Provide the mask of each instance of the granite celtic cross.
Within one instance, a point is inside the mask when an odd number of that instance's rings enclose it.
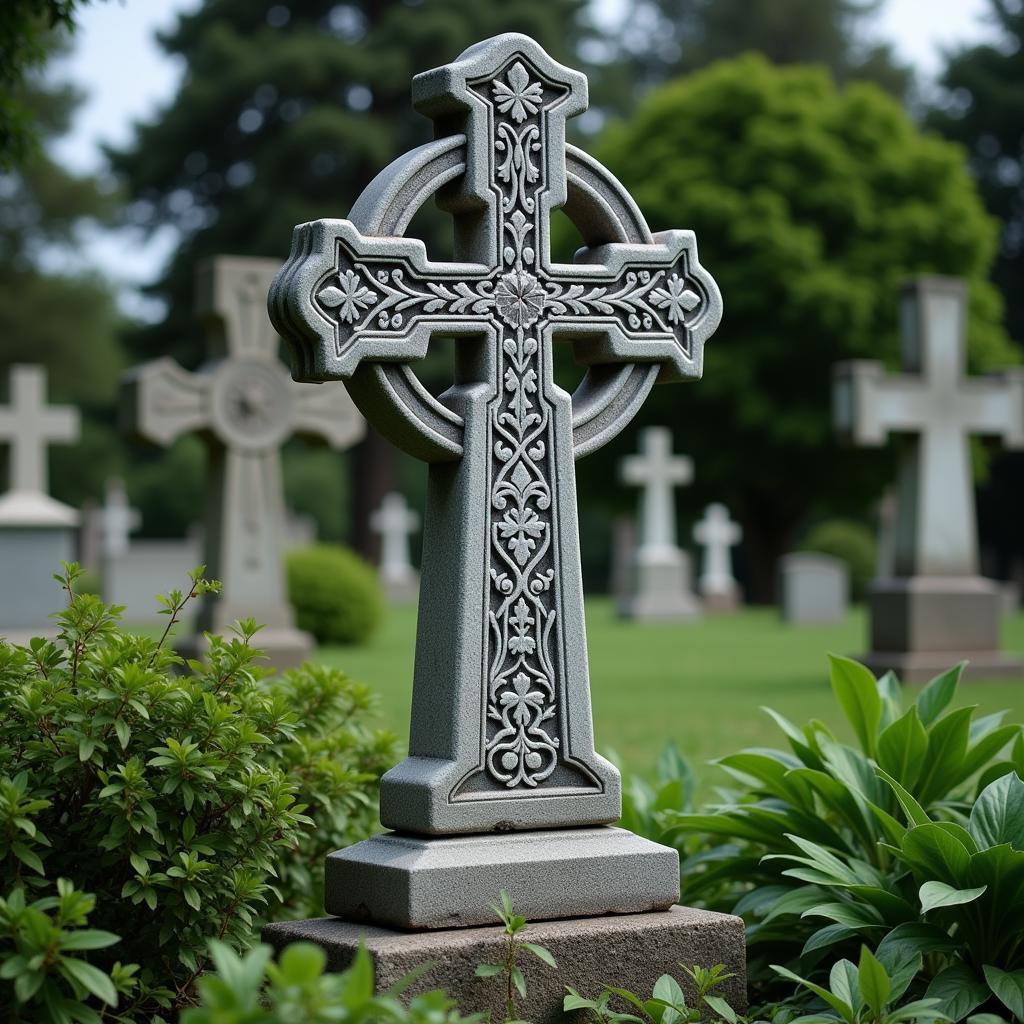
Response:
[[[704,343],[721,318],[721,301],[715,282],[698,263],[694,235],[684,230],[652,235],[629,195],[604,167],[565,142],[565,120],[587,109],[587,79],[557,63],[527,36],[504,35],[472,47],[453,63],[415,77],[413,104],[435,122],[436,139],[396,160],[371,183],[345,220],[321,220],[296,227],[290,257],[270,289],[270,317],[292,351],[294,376],[303,381],[343,379],[363,414],[400,447],[430,463],[409,757],[382,780],[381,817],[385,826],[413,833],[440,834],[589,825],[615,821],[621,808],[618,774],[593,748],[573,460],[597,449],[628,424],[655,382],[699,378]],[[401,237],[415,211],[432,196],[455,218],[456,262],[430,262],[421,242]],[[411,371],[436,335],[457,337],[455,385],[435,399]],[[561,206],[586,242],[571,266],[549,260],[549,214]],[[588,372],[572,397],[552,380],[552,342],[568,342]]]

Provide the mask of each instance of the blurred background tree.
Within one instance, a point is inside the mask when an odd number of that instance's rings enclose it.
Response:
[[[29,71],[11,94],[29,117],[32,131],[18,142],[17,163],[0,176],[0,334],[4,356],[0,388],[7,389],[6,367],[14,362],[44,363],[48,369],[50,402],[72,402],[83,411],[83,435],[81,445],[55,447],[50,454],[52,491],[58,498],[75,505],[101,490],[104,476],[116,468],[118,443],[112,412],[118,377],[126,363],[118,337],[122,326],[111,287],[97,275],[87,271],[75,272],[79,232],[85,223],[110,221],[116,199],[92,175],[75,175],[48,155],[46,144],[65,133],[82,96],[68,85],[43,84],[37,71]],[[48,44],[52,52],[58,48],[52,36]]]
[[[139,330],[129,341],[133,355],[141,359],[170,354],[192,368],[202,359],[202,340],[192,316],[192,271],[200,258],[217,253],[286,257],[293,225],[323,216],[343,216],[370,179],[399,154],[432,138],[430,123],[411,109],[410,82],[414,74],[451,59],[472,43],[503,31],[524,31],[539,40],[556,58],[575,63],[584,0],[429,0],[365,0],[340,4],[333,0],[207,0],[196,12],[182,16],[175,30],[161,38],[162,48],[186,62],[181,88],[166,110],[137,129],[132,145],[109,155],[130,196],[130,221],[150,232],[169,223],[181,232],[181,244],[150,294],[165,301],[168,312],[162,323]],[[331,498],[315,475],[300,470],[289,475],[289,501],[298,511],[314,515],[328,537],[347,524],[350,539],[361,553],[373,558],[378,540],[368,528],[370,513],[397,483],[395,449],[373,432],[349,457],[349,513],[346,518],[327,508]],[[451,234],[445,220],[430,209],[413,226],[442,258]],[[292,466],[306,456],[292,447]],[[423,487],[418,471],[407,482]],[[166,486],[178,489],[180,483],[168,477]]]
[[[1006,303],[1006,323],[1012,338],[1024,347],[1024,129],[1024,6],[1017,0],[988,0],[988,19],[997,36],[992,43],[959,48],[952,53],[940,81],[941,92],[927,122],[967,148],[970,167],[988,211],[1001,221],[1001,236],[992,276]],[[986,571],[1006,579],[1024,567],[1024,541],[1018,512],[1024,502],[1024,454],[1006,453],[996,460],[978,499],[981,533],[986,542],[983,553]]]
[[[836,512],[859,515],[893,472],[885,453],[837,449],[829,416],[831,367],[840,358],[884,358],[894,365],[898,354],[897,303],[899,284],[917,272],[963,275],[970,285],[969,344],[973,370],[1004,365],[1014,357],[1001,325],[1002,303],[987,276],[996,245],[997,223],[985,214],[959,148],[919,132],[897,102],[876,86],[862,82],[839,90],[822,68],[776,67],[760,56],[747,54],[653,90],[629,121],[610,126],[595,153],[620,177],[655,230],[681,224],[696,231],[702,262],[713,272],[727,300],[723,324],[705,352],[705,379],[690,389],[656,389],[639,420],[672,426],[678,448],[696,459],[696,481],[686,502],[696,509],[705,500],[724,500],[743,523],[749,598],[763,602],[773,595],[776,558],[790,548],[810,517]],[[603,493],[592,475],[580,488]],[[582,462],[581,474],[607,474]]]

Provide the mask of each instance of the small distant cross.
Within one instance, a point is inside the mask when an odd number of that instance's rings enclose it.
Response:
[[[624,483],[644,488],[642,499],[642,526],[641,549],[676,548],[676,522],[674,496],[674,488],[690,483],[693,478],[693,462],[688,456],[673,456],[671,432],[666,428],[650,427],[641,432],[641,454],[630,456],[623,460],[621,474]]]
[[[419,516],[409,508],[403,495],[396,492],[386,494],[380,507],[371,517],[371,528],[382,537],[380,573],[385,583],[401,584],[409,582],[413,572],[409,557],[409,536],[419,528]]]
[[[856,361],[837,365],[833,405],[836,426],[859,446],[881,446],[890,432],[907,435],[902,454],[896,532],[895,571],[897,576],[925,575],[940,576],[975,575],[979,570],[973,478],[969,443],[972,433],[1000,437],[1008,447],[1024,447],[1024,376],[1018,370],[989,378],[967,377],[965,327],[966,289],[959,279],[919,278],[903,291],[902,374],[888,376],[880,362]]]
[[[703,519],[696,524],[693,531],[694,539],[705,549],[700,584],[701,591],[705,596],[732,593],[735,589],[736,583],[731,570],[730,548],[742,540],[742,531],[739,525],[731,520],[726,505],[719,503],[713,503],[707,506]]]
[[[106,485],[105,499],[100,515],[103,554],[107,557],[115,557],[123,554],[128,550],[130,534],[141,526],[141,516],[139,510],[130,506],[123,482],[120,478],[109,478]]]
[[[9,405],[0,407],[0,441],[7,441],[10,446],[9,490],[48,494],[47,446],[51,443],[73,443],[79,439],[80,417],[77,409],[70,406],[46,406],[46,369],[40,366],[19,364],[11,367],[9,377]]]

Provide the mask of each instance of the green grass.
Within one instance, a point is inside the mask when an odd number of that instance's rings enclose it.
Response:
[[[817,717],[838,729],[841,718],[828,686],[826,652],[853,653],[863,649],[866,635],[863,611],[857,608],[841,626],[797,627],[784,626],[774,609],[752,609],[730,617],[710,617],[692,625],[638,625],[617,620],[609,600],[598,598],[587,601],[587,627],[596,740],[601,752],[615,751],[628,769],[649,774],[664,743],[672,739],[706,778],[706,761],[742,747],[780,745],[780,733],[760,708],[767,705],[799,723]],[[415,627],[415,610],[393,609],[369,645],[359,648],[322,648],[317,656],[370,685],[380,697],[382,722],[405,738],[408,733]],[[1024,720],[1024,685],[1020,682],[968,681],[961,690],[960,701],[979,704],[983,712],[1008,709],[1013,720]],[[1021,613],[1005,624],[1004,641],[1009,650],[1024,650],[1024,617]]]

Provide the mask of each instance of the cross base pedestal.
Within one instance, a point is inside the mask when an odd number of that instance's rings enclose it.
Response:
[[[525,939],[549,948],[559,968],[555,971],[528,956],[522,964],[528,991],[527,999],[516,1001],[519,1018],[545,1024],[561,1021],[566,984],[594,999],[608,982],[648,998],[659,976],[669,973],[682,982],[692,1004],[693,992],[679,965],[710,967],[723,963],[734,976],[719,991],[739,1014],[746,1010],[745,947],[742,919],[728,915],[675,906],[661,912],[563,920],[529,925]],[[462,1012],[489,1011],[491,1021],[506,1019],[503,980],[475,978],[476,964],[501,962],[506,940],[501,926],[412,933],[342,921],[332,917],[270,924],[264,929],[262,939],[279,951],[291,942],[310,941],[325,949],[329,970],[342,970],[350,964],[361,941],[374,959],[377,990],[390,986],[414,968],[430,961],[432,968],[403,994],[403,998],[441,987],[457,1000]]]
[[[924,682],[962,660],[968,660],[967,674],[975,679],[1024,678],[1024,660],[1000,652],[1001,593],[998,583],[981,577],[932,577],[922,576],[875,581],[869,592],[871,652],[859,659],[876,673],[892,670],[905,682]]]
[[[381,583],[387,602],[395,606],[411,606],[417,603],[419,595],[419,574],[413,571],[398,577],[391,577],[381,574]]]
[[[712,591],[702,591],[700,599],[702,610],[709,614],[730,614],[738,611],[742,604],[742,590],[736,586],[731,588]]]
[[[621,617],[642,621],[689,621],[700,617],[701,605],[692,589],[691,561],[688,552],[670,549],[649,555],[641,550],[631,569],[631,585],[628,595],[619,608]]]
[[[260,630],[253,639],[252,646],[263,651],[267,659],[259,664],[267,664],[279,671],[296,667],[310,657],[315,647],[315,641],[310,634],[293,627],[281,627]],[[182,658],[202,660],[205,656],[209,646],[204,633],[197,633],[182,638],[175,643],[175,650]]]
[[[616,827],[587,828],[437,837],[384,833],[327,856],[325,870],[325,909],[338,917],[413,930],[472,926],[491,923],[501,890],[508,893],[517,912],[532,920],[640,912],[671,907],[679,895],[678,853]]]

